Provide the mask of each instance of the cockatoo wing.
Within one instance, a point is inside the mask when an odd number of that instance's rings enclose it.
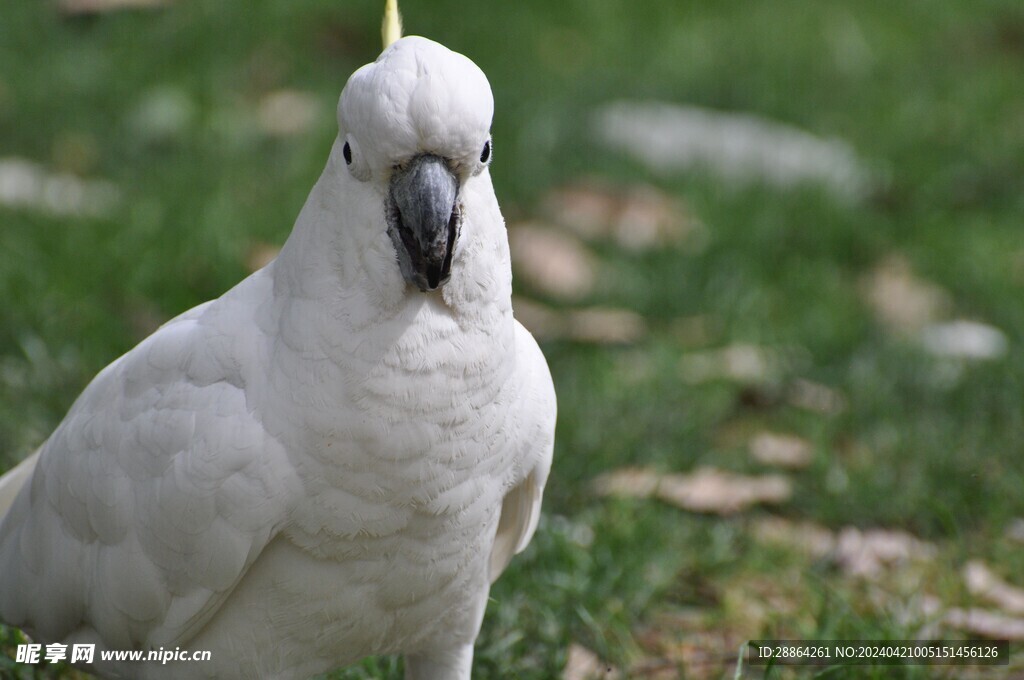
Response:
[[[517,370],[522,372],[524,389],[521,401],[523,405],[523,417],[518,431],[520,439],[518,443],[527,473],[524,479],[505,495],[490,561],[490,579],[492,583],[499,577],[514,556],[526,548],[533,536],[540,518],[542,496],[552,463],[556,407],[556,400],[552,381],[547,364],[534,338],[520,323],[516,321]]]
[[[246,337],[228,330],[254,307],[245,300],[260,288],[254,276],[218,301],[197,308],[172,321],[96,376],[40,451],[35,469],[0,524],[0,569],[7,587],[0,591],[0,617],[9,624],[25,626],[42,640],[94,640],[114,649],[165,646],[186,641],[210,618],[272,537],[285,517],[289,466],[280,446],[265,430],[252,407],[253,391],[246,368],[263,349],[250,317]]]

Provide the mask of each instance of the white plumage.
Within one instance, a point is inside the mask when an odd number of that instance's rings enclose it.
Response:
[[[405,653],[407,678],[469,678],[472,652],[491,583],[534,534],[552,454],[556,399],[545,361],[532,337],[512,318],[510,265],[506,234],[487,169],[493,100],[485,76],[470,60],[422,37],[400,39],[349,79],[338,106],[339,137],[279,257],[221,297],[177,317],[96,376],[40,451],[0,480],[0,620],[23,628],[39,642],[96,643],[99,649],[209,649],[212,661],[146,664],[97,662],[90,670],[111,678],[303,678],[376,654]],[[455,191],[454,203],[439,220],[431,211]]]

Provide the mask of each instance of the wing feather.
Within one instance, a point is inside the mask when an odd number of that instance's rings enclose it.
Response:
[[[203,625],[228,596],[284,521],[290,490],[289,464],[279,443],[267,433],[247,399],[247,383],[260,377],[243,369],[252,366],[259,338],[234,336],[219,319],[217,306],[202,306],[174,320],[102,372],[83,393],[60,426],[32,459],[0,480],[0,504],[23,485],[0,524],[0,618],[48,641],[62,640],[87,624],[112,648],[182,644]]]
[[[526,475],[505,495],[490,559],[490,578],[493,583],[501,574],[514,556],[526,548],[534,534],[540,518],[542,498],[552,462],[556,409],[555,393],[547,363],[533,337],[516,321],[517,369],[522,372],[523,380],[522,414],[519,421],[517,446],[521,449],[520,468]]]

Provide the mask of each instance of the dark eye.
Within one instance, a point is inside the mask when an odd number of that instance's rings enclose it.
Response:
[[[491,153],[491,143],[489,139],[483,147],[482,152],[480,158],[480,163],[487,163],[490,157]]]
[[[346,164],[351,165],[352,161],[352,157],[351,148],[348,142],[346,141],[343,147],[343,156],[346,162]]]

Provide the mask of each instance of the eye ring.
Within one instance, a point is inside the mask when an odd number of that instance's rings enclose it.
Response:
[[[491,156],[491,141],[489,138],[485,143],[480,156],[480,162],[486,164],[489,160]]]
[[[365,181],[369,180],[372,174],[371,169],[366,158],[361,152],[358,140],[350,134],[346,134],[341,150],[341,155],[345,161],[348,172],[353,178],[359,181]]]

